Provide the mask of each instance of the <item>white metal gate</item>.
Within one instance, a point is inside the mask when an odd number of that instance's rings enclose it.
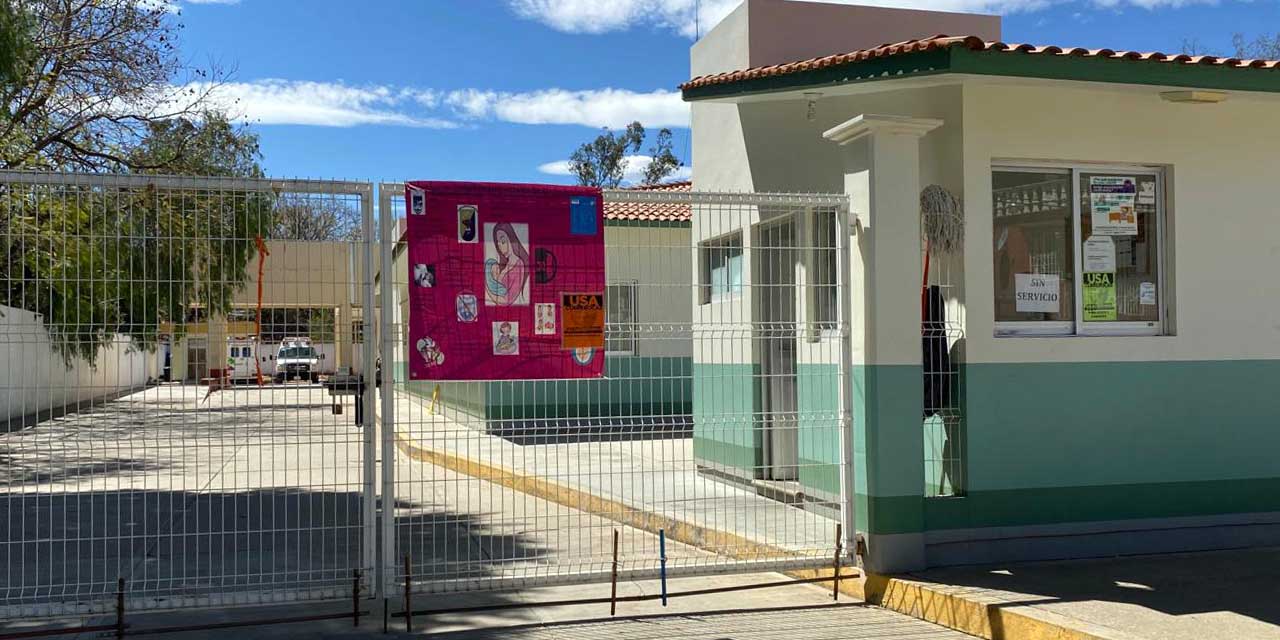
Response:
[[[849,352],[848,250],[847,198],[842,195],[695,193],[687,185],[606,191],[606,353],[606,380],[430,383],[406,380],[407,360],[419,355],[406,348],[408,267],[402,242],[383,244],[381,298],[395,312],[382,315],[384,360],[395,374],[382,395],[383,449],[383,495],[394,496],[395,516],[382,522],[386,593],[479,590],[497,590],[542,583],[589,582],[654,576],[831,566],[838,522],[852,539]],[[379,187],[384,233],[403,216],[403,185],[392,183]],[[769,397],[785,388],[789,398]]]
[[[17,617],[110,611],[122,589],[129,610],[349,597],[355,574],[371,585],[376,561],[373,415],[356,425],[353,398],[340,398],[341,415],[323,387],[308,380],[274,383],[282,337],[309,336],[314,355],[290,361],[322,375],[373,361],[375,349],[363,310],[372,308],[372,184],[351,182],[5,172],[0,173],[0,359],[0,519],[0,616]],[[228,359],[241,359],[251,350],[267,381],[232,381],[221,374]],[[342,221],[335,230],[308,222],[317,217]],[[246,341],[230,342],[248,333],[263,338],[253,350]]]
[[[507,589],[526,585],[697,574],[827,566],[853,536],[848,218],[844,195],[696,193],[684,186],[606,191],[607,327],[603,380],[451,383],[437,386],[406,380],[407,280],[402,239],[403,187],[379,184],[376,229],[373,184],[353,182],[0,172],[0,285],[0,404],[5,414],[0,446],[0,617],[108,612],[122,586],[129,610],[339,599],[386,596],[402,593]],[[371,379],[376,366],[384,384],[337,397],[325,386],[349,371]],[[231,380],[220,371],[250,357],[264,379]]]

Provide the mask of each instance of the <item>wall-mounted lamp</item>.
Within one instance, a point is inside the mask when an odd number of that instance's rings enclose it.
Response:
[[[1169,91],[1160,93],[1161,98],[1167,102],[1178,103],[1201,104],[1212,104],[1224,102],[1228,96],[1227,92],[1202,90],[1187,90],[1183,91]]]
[[[803,95],[807,102],[806,113],[806,119],[811,122],[816,120],[816,109],[817,101],[824,95],[820,92],[805,92]]]

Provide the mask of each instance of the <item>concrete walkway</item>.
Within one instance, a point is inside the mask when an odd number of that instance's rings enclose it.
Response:
[[[870,596],[883,606],[986,638],[1003,639],[1138,640],[1280,640],[1280,548],[1272,548],[996,566],[940,569],[889,580]]]
[[[897,640],[963,640],[970,637],[903,615],[847,600],[832,602],[829,589],[806,585],[791,586],[671,599],[665,609],[657,602],[619,603],[616,617],[610,617],[608,604],[516,608],[499,611],[414,617],[414,635],[454,640],[510,639],[515,640],[670,640],[675,638],[753,640],[867,640],[889,638]],[[364,604],[375,611],[356,628],[349,617],[326,621],[152,635],[157,639],[190,640],[243,640],[275,638],[384,638],[382,610],[374,600]],[[129,616],[130,629],[139,630],[175,625],[212,624],[277,617],[350,612],[350,603],[321,604],[158,613]],[[528,589],[517,592],[489,594],[455,594],[430,600],[423,596],[415,599],[415,608],[516,604],[608,596],[608,585],[581,585]],[[668,583],[672,592],[782,580],[778,574],[747,574],[733,576],[685,578]],[[619,596],[657,593],[659,585],[653,581],[619,583]],[[388,629],[393,636],[406,636],[403,619],[392,618]],[[0,632],[31,628],[30,624],[18,622],[0,628]]]
[[[432,414],[427,400],[401,391],[397,394],[395,422],[402,453],[452,470],[487,477],[502,475],[505,483],[535,490],[545,499],[650,530],[665,526],[670,537],[674,529],[687,534],[679,538],[728,558],[755,559],[788,555],[797,558],[831,558],[836,520],[830,515],[763,497],[755,491],[698,473],[690,437],[621,438],[617,435],[578,439],[552,438],[519,442],[487,433],[482,422],[444,407]],[[656,562],[658,549],[637,550]],[[672,557],[675,568],[682,560]]]

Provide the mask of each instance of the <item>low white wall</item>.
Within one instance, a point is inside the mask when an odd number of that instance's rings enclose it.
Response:
[[[142,351],[132,349],[129,338],[120,336],[111,344],[99,350],[95,367],[90,367],[86,361],[76,359],[68,368],[61,356],[54,351],[39,315],[27,311],[0,305],[0,363],[0,410],[6,430],[20,426],[17,421],[26,416],[52,410],[75,410],[76,405],[107,397],[113,397],[145,385],[149,377],[156,377],[156,358]]]

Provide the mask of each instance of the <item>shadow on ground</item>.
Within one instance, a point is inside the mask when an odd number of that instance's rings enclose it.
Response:
[[[1280,573],[1280,547],[1196,553],[1127,557],[1052,563],[1035,563],[933,570],[919,574],[919,578],[956,587],[998,590],[1015,594],[1005,606],[1063,603],[1114,602],[1134,605],[1172,616],[1187,616],[1218,612],[1230,612],[1272,625],[1280,625],[1280,603],[1277,577]]]

